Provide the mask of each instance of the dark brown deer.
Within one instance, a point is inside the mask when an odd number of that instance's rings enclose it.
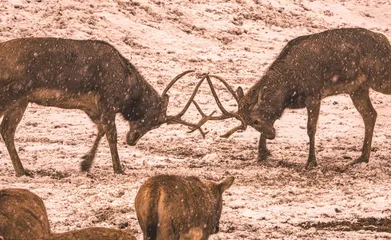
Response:
[[[118,239],[125,240],[133,240],[137,239],[131,234],[120,230],[110,228],[94,227],[60,233],[51,233],[49,221],[45,205],[40,197],[30,191],[23,189],[5,189],[0,191],[0,239],[9,240],[64,240],[93,240],[97,239],[104,240]]]
[[[98,145],[102,137],[106,135],[110,148],[114,172],[123,173],[117,150],[117,134],[115,120],[116,113],[120,113],[129,122],[130,130],[127,136],[127,144],[134,145],[146,133],[164,123],[178,123],[188,125],[195,129],[196,125],[182,121],[181,116],[185,113],[192,100],[180,114],[171,117],[166,115],[168,100],[167,91],[178,79],[193,71],[187,71],[175,77],[161,96],[157,92],[141,75],[135,67],[127,60],[112,46],[104,41],[88,40],[75,40],[55,38],[23,38],[0,43],[0,117],[3,116],[0,131],[10,155],[17,177],[27,173],[23,167],[15,147],[14,140],[15,130],[21,119],[29,102],[47,106],[51,106],[68,109],[79,109],[85,112],[96,125],[98,130],[97,136],[91,149],[83,158],[82,171],[89,171],[96,153]],[[201,119],[201,124],[207,119]]]
[[[222,208],[222,193],[232,185],[234,178],[230,177],[220,183],[210,182],[202,182],[198,177],[183,177],[172,175],[159,175],[149,178],[140,188],[135,199],[135,207],[139,223],[144,234],[144,240],[150,240],[169,239],[176,240],[195,239],[206,240],[210,235],[218,232],[219,228],[219,224]]]
[[[11,239],[25,240],[36,239],[42,239],[50,234],[50,226],[45,206],[41,198],[28,190],[20,189],[4,189],[0,191],[0,239],[3,238],[4,240]]]
[[[258,150],[258,161],[266,159],[270,153],[266,147],[266,139],[275,139],[274,122],[281,117],[285,108],[306,108],[308,114],[307,131],[310,141],[309,154],[306,169],[317,165],[315,150],[315,136],[321,102],[324,97],[345,93],[350,95],[354,105],[361,115],[365,125],[365,135],[361,156],[349,165],[369,161],[373,132],[377,114],[370,101],[369,94],[369,88],[385,94],[391,94],[391,45],[384,35],[361,28],[342,28],[299,37],[289,41],[261,79],[244,95],[240,87],[234,95],[239,102],[239,109],[237,113],[225,114],[225,117],[235,117],[242,121],[242,125],[233,129],[223,136],[227,137],[238,130],[244,130],[248,124],[261,133]],[[219,78],[223,82],[228,85],[223,79]],[[211,78],[207,77],[209,83]]]
[[[121,230],[109,228],[97,227],[93,227],[89,228],[82,229],[59,233],[53,233],[41,240],[99,240],[136,240],[136,237],[129,233]]]

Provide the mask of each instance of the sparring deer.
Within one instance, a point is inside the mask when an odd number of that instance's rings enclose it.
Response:
[[[196,177],[183,177],[175,175],[158,175],[148,179],[140,188],[135,199],[135,207],[139,223],[144,235],[144,240],[157,240],[170,239],[174,240],[197,239],[204,240],[208,239],[209,235],[219,232],[219,224],[222,208],[222,193],[232,185],[235,177],[229,177],[221,182],[217,183],[210,181],[205,183]]]
[[[146,133],[164,123],[180,123],[196,129],[197,125],[181,120],[181,116],[186,112],[187,108],[174,116],[167,116],[168,95],[166,93],[173,83],[183,76],[194,71],[190,70],[178,75],[169,85],[161,95],[148,83],[135,67],[126,59],[111,45],[104,41],[90,40],[76,40],[56,38],[20,38],[0,43],[0,117],[3,116],[0,131],[12,161],[16,176],[28,174],[23,167],[15,147],[14,140],[15,131],[29,103],[34,103],[45,106],[50,106],[68,109],[79,109],[85,112],[97,127],[98,132],[92,147],[85,156],[81,166],[82,171],[89,171],[95,156],[100,139],[105,135],[109,144],[114,172],[119,173],[123,172],[120,162],[117,147],[117,133],[115,121],[116,114],[120,113],[129,123],[130,129],[127,135],[127,144],[134,145]],[[205,122],[206,119],[201,119],[200,123]]]
[[[315,151],[315,134],[320,110],[321,100],[326,97],[344,93],[349,95],[354,105],[363,118],[365,129],[365,134],[361,156],[350,163],[350,165],[369,161],[373,134],[377,114],[370,101],[369,88],[384,94],[391,94],[391,47],[389,41],[384,35],[361,28],[341,28],[298,37],[288,42],[276,59],[267,70],[263,77],[244,95],[243,91],[240,87],[235,93],[230,87],[230,91],[238,102],[238,113],[227,113],[222,116],[213,118],[219,119],[234,117],[240,120],[242,124],[226,133],[223,137],[228,137],[237,130],[245,130],[248,124],[261,133],[258,148],[258,161],[265,160],[270,154],[266,146],[266,139],[275,139],[274,122],[281,117],[286,108],[306,108],[308,116],[307,131],[309,138],[309,153],[306,168],[317,166]],[[218,78],[228,87],[224,79]],[[212,75],[207,76],[209,82]]]

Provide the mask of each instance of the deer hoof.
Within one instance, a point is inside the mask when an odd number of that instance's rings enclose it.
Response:
[[[82,161],[81,164],[81,171],[84,172],[89,172],[89,171],[91,167],[91,162],[88,158],[88,155],[83,156],[83,159],[86,159]]]
[[[365,157],[361,156],[359,158],[351,162],[352,163],[348,164],[352,166],[359,163],[368,163],[369,161],[369,159]]]
[[[312,161],[307,161],[305,168],[307,170],[309,170],[317,166],[318,165],[316,161],[314,160],[310,160]]]
[[[114,169],[114,173],[116,174],[120,174],[125,175],[125,172],[121,169],[123,168],[118,168],[120,169]]]
[[[260,151],[258,154],[258,162],[265,161],[271,154],[269,150],[262,150],[264,151]]]

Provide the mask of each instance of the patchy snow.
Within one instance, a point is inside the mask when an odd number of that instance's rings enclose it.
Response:
[[[0,188],[17,187],[29,189],[44,199],[53,231],[57,232],[93,226],[121,227],[142,239],[133,204],[138,189],[148,177],[161,173],[195,175],[205,179],[219,180],[231,174],[236,177],[234,184],[225,194],[220,232],[209,239],[391,239],[391,222],[381,231],[367,230],[369,225],[379,226],[375,222],[353,229],[352,225],[371,218],[386,219],[391,218],[391,136],[390,109],[391,97],[371,91],[373,104],[378,113],[370,162],[341,171],[346,164],[360,155],[364,132],[363,122],[348,96],[342,95],[323,99],[318,127],[316,146],[319,166],[310,171],[304,171],[308,150],[308,138],[306,132],[306,113],[304,109],[288,110],[276,124],[277,138],[268,142],[272,155],[265,163],[256,163],[259,133],[250,128],[227,139],[218,137],[239,123],[235,120],[207,123],[204,128],[209,132],[205,139],[198,133],[188,134],[186,126],[164,125],[146,134],[135,147],[127,146],[125,140],[127,125],[121,117],[117,118],[119,154],[127,175],[113,175],[110,153],[106,139],[101,142],[91,174],[79,173],[81,158],[90,148],[96,135],[94,126],[83,112],[30,105],[17,129],[16,145],[25,168],[34,172],[36,177],[16,177],[4,143],[0,143]],[[391,8],[389,1],[327,0],[276,0],[199,1],[117,0],[108,1],[76,0],[57,1],[43,0],[9,0],[0,2],[0,41],[21,37],[50,36],[80,39],[101,39],[111,43],[134,64],[152,85],[160,92],[173,77],[188,69],[217,74],[225,78],[235,88],[241,85],[246,91],[257,81],[288,40],[298,36],[337,27],[360,26],[381,32],[390,38],[389,23]],[[195,85],[196,75],[191,75],[178,82],[170,92],[169,114],[179,112]],[[218,109],[206,85],[200,89],[197,99],[206,113]],[[237,109],[234,100],[216,84],[224,106],[230,110]],[[184,118],[195,123],[199,116],[193,106]],[[319,223],[331,226],[323,229]]]

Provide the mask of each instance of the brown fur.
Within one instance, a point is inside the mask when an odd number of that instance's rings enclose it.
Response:
[[[28,190],[20,189],[5,189],[0,191],[0,236],[4,238],[4,240],[29,240],[34,239],[38,240],[50,234],[50,227],[46,210],[43,201],[36,195]]]
[[[107,228],[95,227],[61,233],[51,233],[46,208],[41,198],[28,190],[20,189],[5,189],[0,191],[0,240],[2,236],[4,240],[89,240],[136,240],[136,238],[129,233],[119,230]]]
[[[130,125],[130,130],[127,136],[128,145],[133,145],[148,131],[159,126],[165,122],[168,96],[161,97],[129,61],[124,58],[115,48],[106,42],[93,40],[76,40],[56,38],[22,38],[0,43],[0,117],[4,116],[0,127],[0,131],[10,155],[17,177],[26,174],[15,147],[14,140],[15,130],[21,119],[29,102],[46,106],[50,106],[68,109],[79,109],[85,112],[96,125],[98,129],[98,134],[90,151],[83,157],[82,170],[89,171],[95,156],[101,138],[106,135],[110,148],[114,172],[123,173],[117,150],[117,135],[115,121],[116,114],[120,112]]]
[[[97,227],[91,227],[93,228],[88,228],[84,229],[71,231],[62,233],[53,233],[50,237],[43,239],[46,240],[137,240],[134,236],[129,233],[120,230],[107,228]]]
[[[356,108],[362,116],[365,126],[365,136],[361,156],[351,164],[369,161],[373,133],[377,114],[371,103],[369,96],[369,88],[385,94],[391,94],[391,45],[384,35],[361,28],[344,28],[330,30],[315,34],[298,37],[288,42],[279,55],[266,72],[264,76],[241,98],[239,106],[239,114],[244,117],[245,121],[261,133],[258,150],[258,160],[265,160],[270,154],[266,147],[266,139],[275,139],[274,122],[281,117],[285,108],[307,108],[308,115],[307,130],[310,142],[309,154],[306,167],[316,166],[315,145],[315,136],[321,101],[325,97],[344,93],[349,94]]]
[[[135,206],[138,220],[144,235],[144,239],[154,240],[155,239],[162,240],[171,239],[169,240],[202,239],[208,239],[209,235],[218,231],[222,207],[222,193],[231,186],[234,180],[233,176],[220,183],[208,182],[203,182],[199,179],[195,177],[183,177],[171,175],[159,175],[150,178],[140,187],[135,200]]]

